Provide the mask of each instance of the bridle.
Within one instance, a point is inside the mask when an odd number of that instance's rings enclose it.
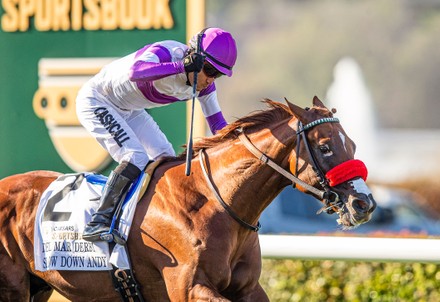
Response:
[[[301,144],[300,143],[302,138],[308,155],[311,161],[312,168],[314,171],[320,184],[323,189],[318,196],[322,200],[324,201],[325,205],[320,211],[319,213],[323,211],[329,214],[333,213],[338,212],[343,209],[344,203],[340,200],[339,196],[336,192],[332,190],[327,178],[323,172],[314,154],[311,150],[309,143],[306,136],[306,131],[318,125],[325,123],[339,123],[339,119],[331,117],[332,118],[322,118],[314,121],[305,125],[303,125],[301,121],[298,121],[298,130],[296,131],[297,139],[297,143],[295,167],[295,178],[298,174],[298,167],[300,148]],[[293,187],[295,187],[295,183],[292,183]],[[314,193],[310,189],[309,192]]]
[[[239,139],[248,150],[262,162],[270,167],[291,181],[293,186],[297,185],[300,186],[320,199],[324,201],[324,207],[317,213],[325,212],[329,214],[342,211],[345,205],[340,199],[338,194],[332,190],[331,182],[334,185],[344,182],[355,177],[361,177],[366,179],[366,167],[360,160],[349,160],[333,168],[325,174],[319,165],[314,154],[311,149],[306,135],[306,131],[314,127],[324,123],[339,123],[339,119],[331,117],[318,119],[305,125],[298,121],[298,130],[296,131],[297,139],[295,175],[278,165],[256,147],[252,143],[241,128],[236,129]],[[322,188],[322,190],[316,188],[308,184],[297,177],[298,173],[298,164],[301,138],[303,140],[314,171]],[[234,220],[246,228],[257,232],[261,227],[260,222],[256,225],[252,225],[244,221],[224,202],[212,183],[206,168],[204,156],[205,152],[202,148],[199,158],[200,163],[204,176],[208,183],[216,198]],[[339,177],[337,181],[328,180],[328,176],[341,174],[344,169],[344,177]],[[351,170],[346,174],[345,171],[351,165],[361,168]]]
[[[281,167],[270,159],[253,145],[242,129],[238,130],[239,134],[239,138],[246,148],[264,163],[268,165],[291,181],[293,186],[299,185],[300,186],[320,199],[324,201],[325,205],[320,211],[320,212],[324,211],[329,214],[343,210],[344,205],[336,192],[332,190],[326,177],[318,163],[314,154],[311,150],[306,135],[306,131],[318,125],[325,123],[339,123],[339,119],[335,118],[321,118],[305,125],[298,121],[298,129],[296,132],[297,137],[296,162],[295,174],[293,174]],[[310,185],[298,178],[298,164],[301,138],[304,142],[304,144],[311,162],[312,167],[315,172],[322,189],[322,190],[316,188]]]

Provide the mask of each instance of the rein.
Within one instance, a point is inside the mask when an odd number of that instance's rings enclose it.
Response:
[[[261,161],[269,166],[282,175],[288,179],[293,183],[301,186],[322,199],[325,197],[325,191],[320,190],[308,184],[286,170],[277,164],[268,157],[253,145],[249,138],[244,134],[243,129],[236,129],[239,133],[239,139],[249,151]]]
[[[203,148],[201,151],[200,149],[200,154],[199,159],[202,170],[202,171],[209,186],[211,190],[214,194],[217,200],[234,220],[235,220],[241,225],[246,228],[255,232],[258,232],[261,227],[261,225],[258,221],[257,225],[253,225],[248,223],[243,220],[234,212],[230,206],[226,204],[220,195],[215,188],[209,175],[207,171],[207,169],[205,161],[205,151]]]

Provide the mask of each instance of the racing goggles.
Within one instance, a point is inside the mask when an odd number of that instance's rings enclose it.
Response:
[[[215,78],[216,79],[220,77],[224,74],[219,71],[213,67],[210,63],[206,62],[205,62],[203,66],[203,71],[207,77],[211,78]]]

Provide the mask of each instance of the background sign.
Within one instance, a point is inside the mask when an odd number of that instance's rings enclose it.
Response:
[[[200,1],[142,0],[63,0],[54,2],[42,0],[2,0],[0,8],[1,24],[0,41],[0,178],[13,174],[39,169],[56,171],[67,173],[77,170],[96,170],[105,174],[115,164],[93,139],[81,131],[75,113],[75,104],[76,92],[86,80],[96,73],[101,67],[112,58],[124,56],[152,42],[169,39],[176,40],[186,43],[189,36],[196,32],[196,27],[188,35],[187,12],[192,2],[198,2],[200,7]],[[167,136],[178,153],[182,151],[181,147],[186,141],[186,107],[185,102],[149,111]],[[204,14],[192,15],[200,20],[196,25],[203,26]]]

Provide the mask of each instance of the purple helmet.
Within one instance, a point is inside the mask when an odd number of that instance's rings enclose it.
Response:
[[[236,61],[237,55],[237,50],[235,41],[230,33],[219,28],[206,28],[192,38],[189,44],[191,48],[196,49],[198,35],[202,34],[200,49],[201,53],[206,56],[206,60],[219,71],[229,77],[232,76],[232,69]]]

